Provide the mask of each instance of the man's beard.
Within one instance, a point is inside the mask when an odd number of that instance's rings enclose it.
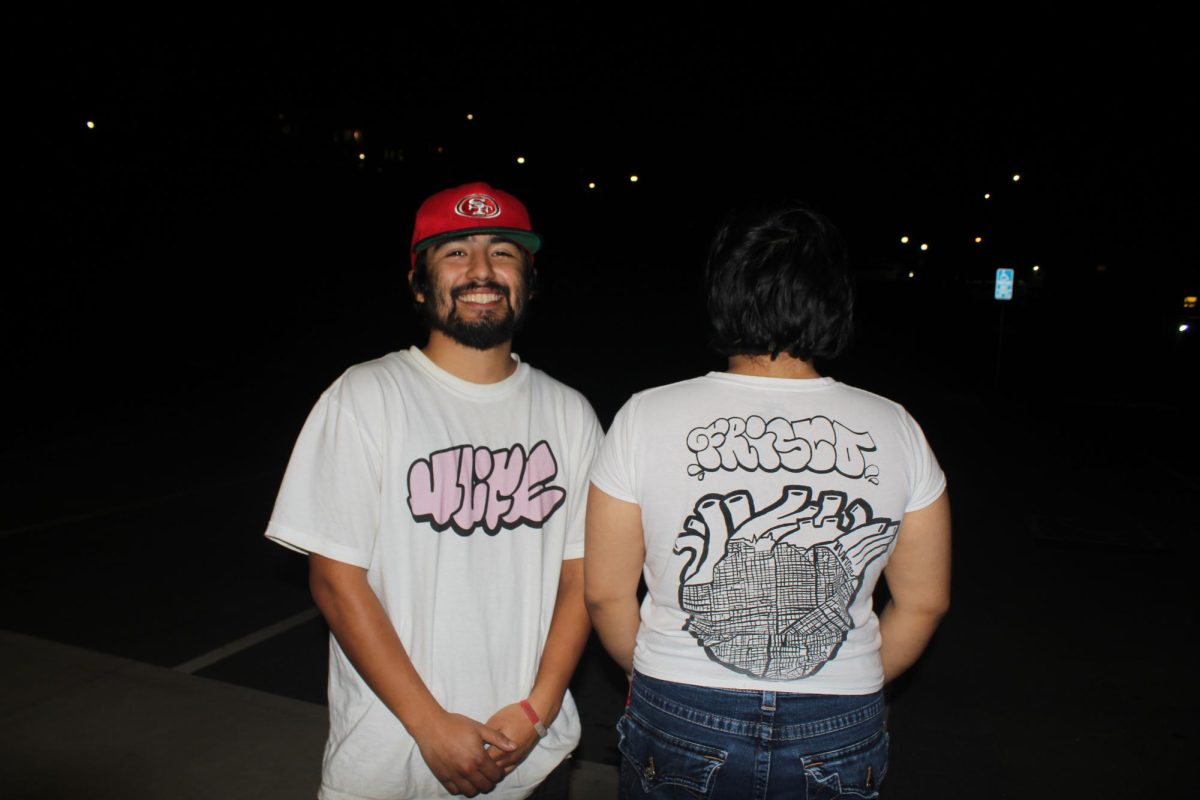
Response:
[[[510,290],[495,282],[456,287],[451,293],[449,308],[443,314],[443,304],[437,292],[426,293],[427,301],[419,305],[422,318],[429,327],[440,331],[462,345],[481,350],[489,350],[510,340],[523,323],[529,297],[522,297],[519,312],[514,312]],[[466,321],[458,315],[456,298],[462,293],[487,289],[502,295],[505,300],[504,307],[496,312],[473,322]],[[524,284],[519,289],[524,292]]]

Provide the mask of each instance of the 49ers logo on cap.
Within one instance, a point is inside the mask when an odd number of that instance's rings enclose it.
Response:
[[[454,210],[459,216],[486,219],[498,217],[501,212],[499,203],[490,195],[481,193],[474,193],[462,197],[457,203]]]

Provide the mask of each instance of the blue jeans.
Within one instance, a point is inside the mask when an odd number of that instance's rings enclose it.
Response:
[[[884,727],[883,694],[835,696],[715,689],[664,681],[637,674],[632,683],[629,706],[617,726],[621,756],[620,798],[688,798],[825,800],[835,798],[876,798],[887,769],[888,736]]]

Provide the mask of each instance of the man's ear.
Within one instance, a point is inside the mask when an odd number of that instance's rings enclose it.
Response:
[[[408,284],[416,302],[419,303],[424,303],[425,299],[423,293],[419,291],[415,283],[414,277],[415,275],[415,267],[408,272]]]

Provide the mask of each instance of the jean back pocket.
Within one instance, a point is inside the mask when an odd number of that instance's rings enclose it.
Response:
[[[658,787],[676,787],[688,790],[693,796],[704,797],[709,792],[717,771],[728,757],[727,751],[707,745],[691,742],[660,730],[627,712],[617,724],[619,750],[624,762],[623,767],[632,771],[640,781],[642,791],[648,794]]]
[[[855,744],[835,750],[814,755],[804,760],[809,791],[807,796],[812,800],[823,800],[837,798],[862,798],[869,800],[878,797],[879,785],[886,775],[888,766],[889,737],[886,731],[881,730],[868,738]]]

